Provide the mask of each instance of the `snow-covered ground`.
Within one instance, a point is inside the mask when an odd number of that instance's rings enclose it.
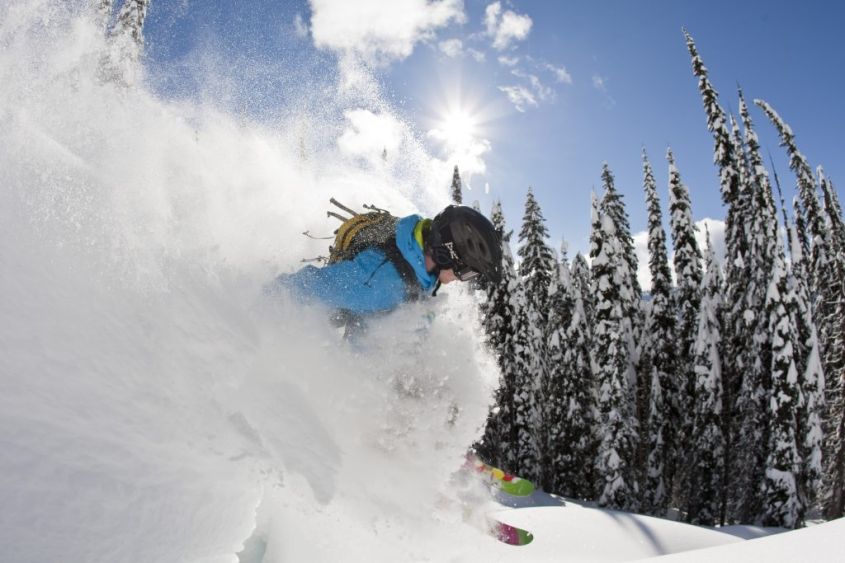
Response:
[[[141,86],[127,90],[93,80],[102,44],[99,32],[63,1],[32,0],[0,4],[0,446],[0,562],[99,562],[462,561],[631,560],[703,548],[671,557],[682,560],[843,560],[843,521],[747,542],[731,534],[628,514],[598,510],[538,493],[518,508],[498,506],[476,490],[456,492],[454,474],[483,423],[496,377],[493,363],[479,344],[471,297],[449,288],[430,303],[415,305],[373,323],[367,339],[354,346],[344,343],[321,310],[302,308],[262,291],[276,273],[297,268],[299,259],[325,253],[325,242],[299,236],[305,230],[322,235],[335,227],[323,218],[330,195],[354,205],[371,201],[401,212],[417,209],[430,213],[446,200],[445,185],[427,181],[425,156],[413,151],[391,168],[344,158],[332,142],[303,149],[296,127],[284,121],[277,127],[253,123],[202,101],[165,101]],[[484,511],[535,533],[535,542],[522,548],[504,545],[480,531]],[[296,115],[297,121],[344,134],[343,122],[317,115]]]

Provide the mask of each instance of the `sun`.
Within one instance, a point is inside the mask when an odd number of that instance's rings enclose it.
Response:
[[[473,147],[477,145],[483,136],[482,126],[483,116],[478,112],[473,110],[471,106],[455,102],[444,105],[435,118],[433,128],[429,130],[429,136],[436,140],[447,155],[464,155],[469,152],[473,152]]]
[[[450,171],[453,166],[459,166],[465,182],[475,174],[482,175],[486,173],[486,159],[492,149],[491,137],[495,136],[495,127],[493,123],[499,116],[494,101],[488,99],[459,75],[457,80],[453,74],[447,79],[431,80],[431,90],[421,92],[420,97],[423,101],[424,111],[418,117],[425,130],[427,143],[437,161],[446,165]],[[441,87],[432,86],[439,83]]]
[[[440,118],[436,128],[438,135],[449,148],[453,150],[459,150],[470,145],[478,135],[478,128],[479,124],[478,117],[466,109],[460,106],[453,106],[446,109]]]

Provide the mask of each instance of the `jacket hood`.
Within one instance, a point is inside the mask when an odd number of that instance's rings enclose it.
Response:
[[[403,257],[412,267],[421,286],[425,290],[432,290],[436,283],[437,277],[426,270],[425,263],[425,259],[423,249],[414,237],[414,230],[416,226],[423,218],[419,215],[414,214],[403,218],[398,221],[396,229],[396,243],[399,250]]]

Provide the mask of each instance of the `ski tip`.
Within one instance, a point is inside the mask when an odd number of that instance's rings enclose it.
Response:
[[[509,545],[520,546],[529,544],[533,541],[534,537],[532,533],[520,528],[491,519],[491,533],[500,541]]]
[[[535,488],[532,482],[524,479],[515,478],[514,480],[501,482],[499,485],[500,490],[513,496],[529,496],[534,492]]]

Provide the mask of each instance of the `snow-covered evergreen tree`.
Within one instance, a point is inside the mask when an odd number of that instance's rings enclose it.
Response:
[[[592,350],[593,370],[598,388],[599,434],[600,438],[596,464],[600,505],[623,509],[636,509],[639,495],[636,473],[637,428],[635,414],[633,381],[631,377],[630,338],[630,324],[623,319],[631,303],[629,282],[630,274],[625,258],[623,243],[618,236],[614,219],[601,213],[594,195],[591,239],[592,289],[595,305]]]
[[[638,356],[639,352],[637,344],[642,328],[642,311],[641,290],[637,276],[638,263],[629,224],[628,215],[621,195],[615,187],[615,179],[608,165],[604,162],[602,172],[603,195],[599,203],[599,212],[614,224],[615,237],[619,247],[619,255],[622,260],[617,266],[619,270],[619,291],[624,303],[622,322],[622,337],[628,348],[627,359],[629,363],[627,370],[634,408],[634,415],[637,415],[636,404],[637,388],[638,384],[636,367],[639,360]]]
[[[701,286],[702,299],[700,305],[694,352],[693,369],[695,373],[692,412],[692,431],[689,436],[689,452],[687,518],[690,523],[713,526],[724,518],[725,464],[725,439],[722,427],[723,393],[721,370],[721,356],[720,315],[722,311],[720,270],[712,249],[708,232],[708,246],[705,254],[706,264],[706,273]]]
[[[754,102],[763,110],[778,130],[781,140],[781,146],[785,147],[790,158],[790,167],[796,175],[801,214],[806,226],[805,240],[800,241],[805,252],[809,252],[808,270],[813,291],[820,290],[819,279],[827,258],[824,246],[825,238],[825,227],[824,220],[816,189],[816,185],[812,170],[806,158],[797,147],[794,135],[791,129],[768,102],[758,99]]]
[[[639,337],[642,325],[641,302],[641,290],[637,276],[638,262],[632,236],[627,212],[621,195],[615,187],[615,179],[607,163],[603,163],[602,184],[604,190],[600,203],[600,210],[602,214],[607,216],[613,221],[626,269],[623,292],[628,302],[626,306],[626,322],[631,323],[631,331],[632,341],[630,345],[632,361],[637,361],[635,344]]]
[[[547,372],[546,363],[546,333],[548,318],[548,291],[552,276],[556,268],[553,252],[546,242],[548,235],[541,209],[534,196],[533,190],[529,188],[526,199],[523,221],[519,236],[518,254],[521,259],[519,270],[521,282],[520,291],[515,295],[520,301],[515,307],[522,332],[522,350],[520,355],[524,364],[524,372],[520,375],[526,383],[518,387],[518,394],[525,396],[521,399],[526,410],[519,427],[523,433],[520,439],[520,458],[518,462],[519,473],[527,478],[538,480],[542,474],[540,454],[540,446],[545,443],[545,426],[541,417],[540,405],[543,382]]]
[[[786,304],[790,299],[785,265],[782,260],[777,260],[773,271],[766,304],[769,315],[773,349],[771,371],[771,386],[768,398],[769,413],[768,448],[765,471],[762,523],[766,525],[793,528],[803,524],[804,506],[799,496],[798,479],[800,472],[798,445],[796,440],[797,414],[802,397],[799,390],[798,371],[794,361],[792,339],[795,333]]]
[[[782,480],[770,478],[774,474],[783,476],[773,465],[783,461],[785,451],[783,445],[785,427],[768,421],[770,429],[766,468],[766,498],[764,502],[764,519],[783,520],[789,526],[800,525],[808,505],[816,496],[821,475],[820,458],[820,411],[824,380],[819,361],[816,331],[810,314],[807,287],[787,265],[779,234],[772,188],[760,151],[760,147],[745,101],[740,91],[740,112],[744,126],[750,164],[755,227],[750,247],[753,263],[754,287],[767,287],[765,306],[767,312],[765,323],[759,321],[754,343],[767,353],[761,355],[769,364],[771,383],[769,411],[773,408],[773,402],[787,386],[795,401],[781,406],[781,411],[791,411],[797,459],[794,476],[795,489],[789,488],[788,476]],[[788,360],[794,364],[796,379],[782,377]],[[782,298],[782,306],[789,318],[785,318],[776,297]],[[790,500],[783,505],[783,495],[790,496]],[[786,510],[786,505],[792,506],[795,510]],[[759,301],[759,291],[754,295]],[[803,268],[799,261],[797,268]]]
[[[774,177],[777,186],[788,243],[789,256],[787,276],[789,289],[787,305],[793,327],[793,353],[799,376],[799,390],[803,400],[798,412],[797,433],[801,471],[798,482],[799,496],[809,511],[818,501],[822,483],[822,453],[823,431],[821,421],[824,409],[824,388],[825,380],[821,364],[816,327],[813,320],[809,288],[805,271],[801,245],[794,227],[789,222],[777,173]]]
[[[517,279],[509,244],[510,233],[506,232],[505,221],[500,202],[494,204],[491,216],[491,220],[502,241],[503,252],[501,268],[502,276],[498,283],[484,285],[485,299],[480,307],[482,322],[488,345],[496,357],[500,372],[500,380],[482,438],[475,446],[478,453],[488,463],[515,471],[513,453],[516,442],[514,435],[515,421],[514,397],[516,392],[516,364],[513,333],[514,317],[512,293],[517,285]]]
[[[777,234],[777,222],[770,182],[759,151],[759,143],[741,90],[739,96],[740,113],[744,127],[744,142],[735,121],[733,127],[734,150],[739,159],[740,197],[737,202],[738,216],[742,219],[745,250],[745,284],[740,293],[744,301],[733,309],[734,313],[742,312],[741,320],[737,314],[735,327],[740,328],[743,346],[735,349],[739,365],[743,366],[738,394],[735,398],[735,430],[736,455],[732,455],[734,482],[737,491],[744,491],[744,494],[733,496],[736,500],[734,514],[744,521],[757,520],[766,500],[757,492],[765,474],[769,443],[765,438],[768,427],[768,400],[772,378],[773,352],[770,311],[766,304],[776,255],[782,257],[782,245]]]
[[[668,506],[674,467],[675,441],[678,419],[675,353],[675,312],[671,292],[671,277],[666,246],[666,237],[662,222],[662,214],[652,167],[643,149],[644,188],[648,213],[648,234],[649,268],[652,280],[651,299],[640,343],[640,388],[649,390],[645,397],[644,412],[640,418],[645,460],[645,480],[643,486],[643,508],[646,513],[660,515],[664,514]]]
[[[825,327],[827,344],[826,367],[831,375],[827,380],[827,408],[824,416],[827,430],[825,441],[826,469],[825,473],[827,477],[823,492],[825,514],[827,518],[841,517],[845,512],[845,230],[845,224],[836,192],[820,167],[818,171],[824,202],[825,221],[828,239],[829,262],[824,282],[828,289],[825,299],[834,299],[823,308],[827,316],[822,323]],[[812,379],[807,383],[812,385]]]
[[[100,75],[103,80],[111,81],[124,86],[134,84],[139,70],[139,63],[144,47],[144,40],[143,29],[151,0],[124,0],[118,13],[114,24],[108,36],[108,43],[107,50],[100,62]],[[106,24],[109,18],[103,16],[112,8],[112,3],[105,0],[98,5],[99,16]]]
[[[537,482],[541,475],[541,455],[540,446],[544,437],[538,432],[541,423],[539,397],[542,375],[537,371],[540,360],[537,356],[537,326],[529,313],[531,311],[526,294],[526,284],[518,283],[511,288],[513,319],[511,334],[514,350],[513,363],[507,367],[508,373],[513,373],[514,384],[513,401],[513,447],[507,452],[508,462],[505,467],[521,476]]]
[[[795,332],[792,336],[799,376],[799,391],[803,400],[800,405],[797,424],[797,437],[801,470],[798,483],[800,498],[809,511],[819,500],[823,481],[823,446],[824,438],[822,420],[824,414],[825,388],[825,379],[820,356],[816,326],[812,319],[810,301],[806,282],[790,271],[788,279],[791,301],[787,303]]]
[[[729,473],[735,476],[730,497],[733,501],[731,509],[731,518],[745,522],[755,521],[759,514],[761,499],[759,483],[765,454],[761,449],[767,442],[755,433],[760,427],[761,406],[765,396],[765,382],[760,379],[763,364],[757,351],[768,349],[755,347],[755,330],[763,312],[755,307],[754,288],[750,286],[749,227],[752,223],[751,193],[747,162],[740,143],[736,142],[731,132],[726,114],[718,102],[718,94],[708,78],[708,72],[699,55],[692,37],[684,31],[692,61],[693,73],[698,79],[708,126],[714,138],[714,161],[719,168],[721,195],[727,209],[725,239],[726,243],[724,310],[722,331],[723,353],[722,375],[727,427]]]
[[[559,488],[569,480],[554,460],[559,457],[559,448],[564,450],[561,454],[566,455],[567,443],[570,437],[566,427],[568,422],[566,416],[568,396],[568,371],[562,362],[567,344],[566,333],[572,319],[574,303],[565,245],[561,246],[561,262],[557,265],[558,274],[552,276],[549,288],[549,311],[546,332],[547,370],[544,377],[541,392],[542,419],[545,427],[544,444],[542,445],[543,465],[542,487],[547,491],[560,492]]]
[[[731,303],[729,324],[734,330],[734,363],[742,369],[729,387],[733,410],[732,446],[730,459],[733,491],[728,496],[733,501],[729,509],[734,518],[742,522],[758,522],[764,501],[759,484],[764,478],[768,444],[766,437],[768,415],[767,402],[771,378],[771,350],[767,316],[765,308],[765,290],[769,282],[759,283],[763,278],[755,269],[761,262],[758,255],[758,242],[762,240],[759,217],[754,205],[754,191],[748,159],[740,134],[738,125],[731,116],[733,145],[739,166],[740,195],[735,205],[742,227],[741,231],[744,254],[742,279],[745,283],[733,293],[742,301]]]
[[[572,492],[581,498],[596,498],[596,486],[595,463],[599,441],[600,417],[597,405],[598,389],[591,356],[592,344],[592,330],[594,317],[595,303],[591,289],[592,275],[589,264],[580,251],[573,259],[571,267],[571,279],[575,304],[573,320],[568,336],[569,345],[566,351],[565,363],[570,366],[572,377],[581,382],[576,391],[577,403],[586,405],[584,423],[588,425],[572,448],[572,454],[583,460],[582,471],[583,483]]]
[[[586,324],[589,328],[593,326],[593,321],[594,301],[590,290],[591,280],[590,266],[582,254],[579,251],[573,259],[571,267],[571,277],[574,290],[576,294],[581,296]]]
[[[804,258],[813,306],[813,320],[817,326],[825,384],[826,409],[824,414],[825,444],[823,454],[825,460],[824,485],[824,511],[827,518],[841,517],[845,512],[845,413],[842,407],[845,375],[841,342],[843,320],[837,311],[845,299],[845,284],[841,283],[843,273],[838,265],[840,261],[833,247],[837,229],[829,229],[830,216],[826,217],[819,202],[813,172],[806,158],[797,147],[792,130],[769,104],[761,100],[755,100],[776,127],[790,158],[790,166],[797,178],[798,193],[796,209],[796,223],[803,254],[810,253]],[[841,222],[841,211],[836,220]]]
[[[519,272],[526,289],[527,296],[542,321],[537,323],[538,330],[537,335],[541,334],[540,330],[545,327],[545,317],[548,289],[553,274],[556,270],[554,254],[546,242],[548,232],[541,209],[533,194],[533,190],[529,188],[526,199],[522,226],[519,236],[519,243],[518,254],[521,259],[519,267]]]
[[[697,229],[693,220],[689,190],[682,180],[671,149],[668,148],[666,157],[668,162],[670,226],[674,251],[673,263],[676,280],[676,306],[678,313],[677,331],[678,331],[677,345],[678,365],[692,365],[692,347],[695,337],[700,299],[700,289],[703,276],[701,263],[702,255],[695,236]]]
[[[112,14],[114,0],[92,0],[95,12],[96,23],[101,27],[103,31],[107,31]]]
[[[592,467],[595,456],[594,425],[594,391],[589,359],[589,335],[583,309],[583,302],[579,290],[573,285],[566,254],[566,248],[562,248],[562,261],[559,266],[560,276],[553,278],[550,288],[550,311],[548,323],[548,382],[543,394],[543,417],[548,427],[546,439],[547,466],[544,475],[544,490],[574,498],[592,498],[594,493]]]
[[[690,443],[688,439],[692,432],[692,400],[695,382],[694,361],[694,346],[696,337],[701,296],[702,272],[702,255],[696,237],[696,227],[693,221],[689,190],[683,182],[672,152],[669,148],[666,156],[668,162],[670,227],[674,250],[673,262],[676,279],[676,289],[674,295],[674,309],[676,313],[676,333],[674,338],[676,363],[673,386],[676,390],[675,398],[668,406],[675,408],[674,423],[677,434],[674,451],[669,459],[674,460],[674,466],[667,466],[667,483],[673,484],[673,489],[668,492],[676,497],[674,500],[677,506],[685,506],[686,500],[682,498],[689,489],[681,484],[685,481],[685,471],[690,468],[688,447]]]
[[[752,215],[755,225],[750,251],[754,261],[751,270],[756,277],[755,284],[767,285],[777,255],[783,251],[778,232],[777,212],[774,199],[772,185],[761,154],[758,138],[743,95],[741,91],[739,92],[740,112],[744,130],[744,141],[748,151],[750,184],[752,188],[751,199],[753,211]]]
[[[462,204],[463,200],[462,193],[462,183],[458,167],[459,166],[455,165],[453,175],[451,187],[451,198],[453,203],[458,204]]]

